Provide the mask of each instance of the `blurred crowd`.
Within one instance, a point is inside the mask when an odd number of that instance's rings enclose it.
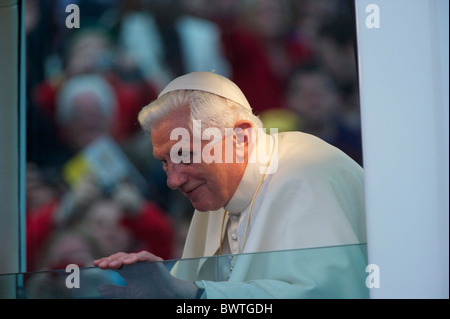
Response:
[[[140,129],[137,119],[139,110],[156,98],[159,91],[174,77],[193,71],[212,71],[229,77],[240,87],[267,128],[276,127],[280,131],[298,130],[316,135],[341,149],[362,165],[362,158],[358,87],[355,51],[355,31],[352,1],[344,0],[102,0],[26,0],[25,10],[27,80],[27,270],[60,269],[71,263],[88,267],[94,259],[120,251],[148,250],[165,259],[179,258],[193,209],[188,201],[167,187],[161,163],[153,159],[150,136]],[[70,13],[65,11],[68,4],[77,4],[80,10],[80,28],[66,28],[66,19]],[[98,142],[106,137],[109,144],[104,154],[97,151],[107,144]],[[125,168],[125,173],[119,176],[113,167]]]

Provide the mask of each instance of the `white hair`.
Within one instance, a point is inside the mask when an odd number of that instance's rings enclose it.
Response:
[[[209,92],[197,90],[176,90],[167,93],[143,108],[139,114],[138,119],[143,129],[149,132],[153,126],[166,117],[173,111],[185,108],[189,108],[190,112],[189,126],[192,131],[192,124],[194,120],[200,120],[203,128],[214,127],[219,128],[223,134],[225,128],[233,128],[235,123],[240,120],[246,120],[250,122],[254,128],[258,128],[262,127],[262,122],[257,116],[253,114],[252,109],[233,101]]]
[[[102,76],[95,74],[89,74],[87,75],[81,75],[72,78],[65,83],[58,94],[56,104],[57,107],[56,112],[56,118],[59,123],[63,124],[68,122],[73,117],[73,100],[81,94],[89,93],[93,94],[97,98],[100,109],[103,114],[108,117],[112,117],[115,111],[117,102],[115,94],[112,88],[106,80]]]

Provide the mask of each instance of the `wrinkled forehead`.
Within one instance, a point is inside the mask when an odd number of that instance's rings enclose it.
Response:
[[[153,153],[156,158],[162,158],[166,153],[170,152],[170,148],[178,141],[178,138],[175,139],[171,139],[171,135],[177,134],[178,131],[182,131],[186,132],[190,135],[191,134],[190,121],[190,113],[188,109],[181,109],[169,113],[169,114],[164,117],[153,126],[150,132],[152,141],[153,149]]]
[[[151,129],[152,137],[154,131],[158,134],[164,133],[164,135],[170,135],[170,132],[177,128],[185,128],[190,129],[190,125],[191,119],[190,109],[186,107],[181,107],[170,111],[165,115],[161,117],[158,121],[154,123]]]

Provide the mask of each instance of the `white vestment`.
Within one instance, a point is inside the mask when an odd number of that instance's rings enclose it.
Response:
[[[365,288],[364,276],[366,261],[363,245],[366,241],[363,169],[343,152],[314,136],[298,132],[287,132],[271,136],[276,145],[268,169],[257,192],[268,158],[256,155],[262,143],[260,137],[238,187],[229,203],[222,210],[207,212],[195,211],[189,230],[182,258],[171,272],[178,278],[196,281],[198,286],[205,288],[205,298],[368,298],[368,292]],[[220,250],[225,253],[238,255],[198,259],[193,258],[218,255]],[[249,220],[248,219],[253,197],[256,192]],[[245,245],[241,252],[245,236]]]

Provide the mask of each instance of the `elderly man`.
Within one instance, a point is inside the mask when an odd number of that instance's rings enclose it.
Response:
[[[160,159],[167,174],[167,185],[182,192],[190,200],[196,210],[190,226],[182,258],[168,274],[159,267],[154,267],[153,273],[163,272],[159,275],[141,275],[143,281],[157,278],[165,288],[172,288],[173,294],[155,294],[149,291],[150,284],[155,290],[157,285],[150,282],[135,296],[225,298],[355,298],[367,297],[362,276],[365,270],[365,258],[359,244],[365,243],[364,185],[362,168],[341,151],[316,137],[299,132],[291,132],[269,135],[262,132],[260,120],[255,116],[243,93],[233,82],[215,73],[195,72],[180,77],[169,83],[156,100],[141,110],[139,120],[143,128],[151,132],[155,158]],[[142,261],[162,261],[148,251],[135,254],[120,253],[94,261],[99,268],[119,269],[123,266]],[[109,287],[102,292],[107,296],[125,296],[120,287]],[[226,256],[201,259],[189,259],[207,256]],[[244,254],[257,252],[268,252],[263,254]],[[306,249],[324,247],[314,250]]]

